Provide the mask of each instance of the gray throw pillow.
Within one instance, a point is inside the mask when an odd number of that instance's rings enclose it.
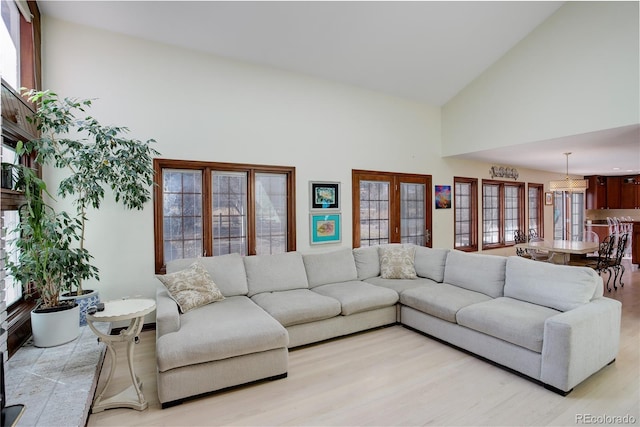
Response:
[[[204,267],[200,263],[196,262],[183,270],[168,274],[156,276],[166,287],[170,296],[177,303],[181,313],[185,313],[190,310],[224,299],[224,297]]]
[[[380,267],[381,277],[384,279],[417,279],[417,276],[414,264],[415,251],[415,247],[404,247],[399,245],[379,246]]]

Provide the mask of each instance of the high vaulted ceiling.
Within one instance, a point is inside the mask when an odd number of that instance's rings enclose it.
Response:
[[[68,21],[261,65],[292,71],[387,93],[439,106],[443,105],[564,4],[556,1],[543,2],[383,1],[116,1],[64,1],[46,0],[39,3],[42,14]],[[528,168],[564,172],[565,160],[558,152],[573,150],[571,174],[616,174],[616,166],[622,174],[629,170],[640,172],[640,128],[635,126],[606,134],[579,136],[536,144],[469,154],[463,157]],[[543,147],[553,148],[553,155],[541,159]],[[616,150],[603,150],[603,137]]]

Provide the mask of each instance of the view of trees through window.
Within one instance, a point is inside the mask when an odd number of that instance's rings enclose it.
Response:
[[[263,166],[155,159],[154,163],[162,196],[155,201],[156,235],[156,271],[162,271],[166,262],[176,259],[237,253],[243,255],[283,253],[295,249],[295,207],[290,202],[293,198],[295,179],[295,169],[287,167]]]
[[[353,170],[352,175],[355,187],[359,188],[357,194],[353,195],[353,247],[381,245],[388,243],[411,243],[422,246],[431,246],[431,175],[398,174],[383,172]]]

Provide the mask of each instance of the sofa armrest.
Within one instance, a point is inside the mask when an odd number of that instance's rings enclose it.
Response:
[[[582,381],[614,360],[618,354],[620,339],[621,302],[607,298],[598,298],[589,303],[549,318],[545,321],[543,341],[541,371],[541,381],[563,391],[567,392]]]
[[[176,332],[180,329],[180,316],[177,303],[170,297],[168,292],[164,286],[158,286],[156,293],[156,330],[157,338],[169,333]]]

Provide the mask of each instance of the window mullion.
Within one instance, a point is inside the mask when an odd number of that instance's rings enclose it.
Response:
[[[389,182],[389,219],[388,217],[389,225],[389,243],[397,243],[397,233],[396,229],[398,226],[397,222],[398,202],[396,195],[397,194],[396,187],[397,184],[394,176]]]
[[[247,247],[248,255],[254,255],[257,253],[256,244],[256,199],[255,195],[256,187],[255,182],[256,174],[255,169],[249,169],[247,172],[247,207]]]
[[[505,198],[505,188],[504,184],[499,184],[499,197],[498,201],[499,207],[499,241],[501,245],[505,245],[506,241],[505,236],[505,221],[506,215],[505,211],[506,207]]]
[[[202,189],[203,196],[202,205],[203,219],[203,256],[209,256],[213,255],[213,234],[212,230],[213,224],[213,215],[212,217],[213,204],[212,169],[210,168],[203,168],[203,175]]]

